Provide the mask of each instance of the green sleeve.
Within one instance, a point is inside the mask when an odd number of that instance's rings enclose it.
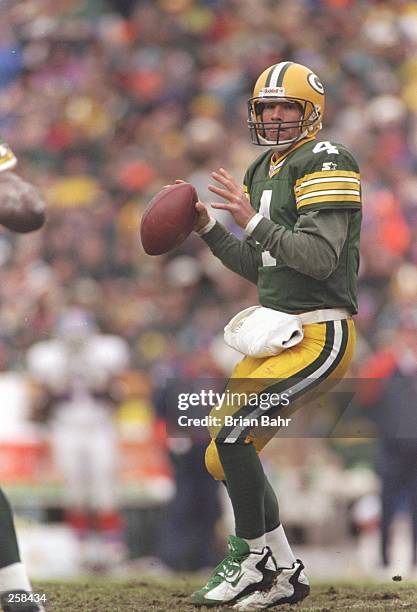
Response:
[[[251,237],[241,240],[226,230],[224,226],[217,222],[215,226],[207,233],[202,236],[203,239],[207,244],[215,256],[219,258],[226,267],[250,281],[256,284],[258,276],[258,269],[261,264],[261,249]]]
[[[325,142],[318,142],[307,160],[303,159],[303,163],[295,166],[294,189],[295,200],[298,214],[302,215],[308,212],[320,210],[336,210],[361,209],[361,185],[359,169],[355,159],[349,151],[342,145]]]
[[[272,257],[276,259],[277,265],[283,264],[301,273],[323,281],[336,269],[340,255],[348,233],[350,214],[349,210],[322,210],[301,214],[292,230],[283,227],[266,218],[262,219],[252,232],[252,237],[261,244],[263,250],[268,251]]]

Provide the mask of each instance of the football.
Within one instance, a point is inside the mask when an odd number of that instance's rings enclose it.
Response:
[[[192,231],[198,215],[195,205],[198,200],[197,192],[191,184],[184,182],[165,187],[154,196],[148,205],[141,219],[140,231],[141,241],[145,252],[150,255],[160,255],[166,253],[180,245]]]

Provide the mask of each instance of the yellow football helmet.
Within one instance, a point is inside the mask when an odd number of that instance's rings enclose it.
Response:
[[[281,62],[267,68],[259,77],[254,88],[253,96],[248,102],[248,126],[250,131],[252,144],[268,146],[278,151],[284,150],[303,138],[314,135],[321,129],[325,103],[325,97],[323,85],[317,75],[303,65],[291,62]],[[288,100],[299,104],[302,111],[300,120],[295,122],[264,123],[263,118],[263,111],[265,103],[269,103],[281,100]],[[299,127],[299,134],[292,138],[285,138],[281,129]],[[273,127],[277,134],[276,139],[270,140],[266,138],[266,130]]]

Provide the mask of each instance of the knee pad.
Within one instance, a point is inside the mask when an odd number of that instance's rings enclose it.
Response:
[[[214,440],[212,440],[206,450],[205,457],[205,463],[207,470],[212,477],[216,480],[223,481],[225,480],[225,476],[224,472],[219,456],[216,444]]]

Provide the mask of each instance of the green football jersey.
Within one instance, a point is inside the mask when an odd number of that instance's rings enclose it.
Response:
[[[351,153],[343,145],[317,141],[313,139],[303,143],[274,166],[271,162],[271,149],[264,153],[253,162],[245,174],[244,185],[254,209],[272,222],[295,234],[304,219],[317,217],[317,225],[331,218],[331,211],[342,211],[341,215],[332,215],[345,219],[345,233],[335,269],[326,278],[301,272],[297,260],[301,255],[295,247],[293,261],[282,262],[278,256],[274,258],[268,250],[263,250],[257,276],[257,282],[260,303],[265,306],[290,313],[326,308],[346,308],[352,313],[357,313],[357,278],[359,263],[359,247],[361,216],[361,193],[359,168]],[[251,239],[255,239],[258,244],[264,242],[266,225],[262,220],[252,234]],[[326,235],[324,240],[331,246],[341,237]],[[321,242],[316,240],[315,249],[319,252]],[[320,211],[330,211],[327,215]],[[321,215],[311,215],[315,212]]]

